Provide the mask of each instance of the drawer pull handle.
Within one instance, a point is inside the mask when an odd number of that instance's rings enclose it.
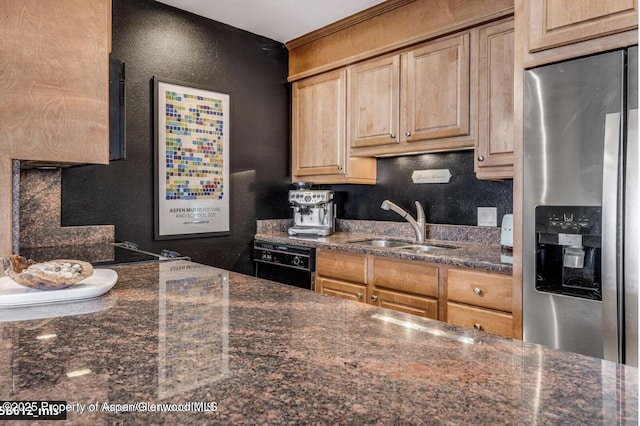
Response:
[[[396,134],[395,133],[391,133],[389,134],[390,138],[394,139],[396,138]]]
[[[480,288],[476,287],[477,288],[474,288],[473,292],[475,293],[473,294],[479,295],[483,292],[482,291]]]
[[[475,323],[474,326],[473,326],[475,330],[481,331],[482,329],[482,328],[481,324],[477,323]]]
[[[361,299],[363,295],[362,293],[357,293],[356,295],[357,299]]]
[[[372,301],[376,301],[378,298],[378,296],[376,295],[372,295],[371,298]]]

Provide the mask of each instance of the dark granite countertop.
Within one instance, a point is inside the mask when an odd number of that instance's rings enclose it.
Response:
[[[399,237],[373,233],[347,232],[337,232],[327,237],[291,237],[284,231],[274,231],[256,234],[255,240],[259,241],[341,250],[349,252],[387,256],[410,260],[415,260],[501,272],[512,273],[512,264],[503,262],[501,255],[501,246],[497,244],[485,244],[456,241],[429,239],[425,243],[440,244],[456,247],[452,249],[444,249],[418,253],[410,252],[396,248],[376,247],[358,244],[354,242],[372,239],[400,239],[404,240],[408,238],[401,236]]]
[[[317,293],[186,261],[113,267],[119,274],[118,283],[107,295],[85,302],[84,314],[68,315],[80,311],[67,304],[59,304],[58,315],[14,322],[0,322],[0,400],[63,400],[85,411],[68,413],[68,423],[79,424],[418,424],[638,424],[638,372],[636,368],[501,337]],[[159,406],[150,404],[176,404],[171,409],[189,412],[157,412]],[[201,401],[217,411],[198,412]]]

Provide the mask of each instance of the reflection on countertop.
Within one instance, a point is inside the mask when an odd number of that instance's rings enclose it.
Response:
[[[69,422],[85,424],[284,424],[445,424],[638,424],[638,372],[636,368],[509,339],[364,304],[326,296],[306,290],[186,261],[114,266],[120,279],[109,294],[117,296],[117,303],[102,311],[39,321],[0,323],[0,400],[61,400],[85,406],[85,411],[68,413]],[[140,411],[141,405],[173,403],[189,412]],[[97,403],[97,410],[89,413],[87,406]],[[122,413],[110,411],[118,403]]]

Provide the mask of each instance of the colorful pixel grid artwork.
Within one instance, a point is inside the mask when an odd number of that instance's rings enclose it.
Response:
[[[167,200],[186,200],[223,199],[225,187],[223,171],[224,137],[224,106],[222,100],[209,97],[167,90],[163,93],[165,97],[165,137],[166,141],[165,160],[166,172],[165,179]]]

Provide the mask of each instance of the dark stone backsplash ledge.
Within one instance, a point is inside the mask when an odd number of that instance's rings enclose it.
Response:
[[[495,245],[500,245],[500,227],[485,227],[461,225],[427,224],[426,228],[426,239],[446,241],[454,241],[478,244]],[[336,231],[358,234],[369,234],[412,239],[415,235],[413,229],[409,223],[403,222],[336,219]],[[257,220],[257,234],[268,234],[286,231],[288,227],[293,225],[293,219],[275,219],[271,220]]]

